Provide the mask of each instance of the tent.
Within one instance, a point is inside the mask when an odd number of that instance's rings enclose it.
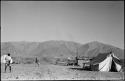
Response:
[[[116,56],[115,57],[114,53],[110,52],[111,53],[101,53],[99,54],[91,60],[89,64],[91,65],[91,70],[96,71],[102,71],[109,72],[109,71],[113,72],[117,72],[121,71],[122,67],[122,63],[120,59]]]
[[[1,63],[6,63],[5,58],[7,55],[2,55],[1,58]]]
[[[6,63],[5,57],[6,59],[7,55],[2,55],[1,58],[1,63]],[[14,61],[11,59],[10,63],[12,63]]]

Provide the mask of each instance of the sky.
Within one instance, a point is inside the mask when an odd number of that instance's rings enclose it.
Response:
[[[1,42],[14,41],[27,41],[40,42],[52,40],[59,40],[72,41],[83,44],[94,41],[97,41],[115,46],[120,48],[124,48],[124,2],[122,1],[1,1]]]

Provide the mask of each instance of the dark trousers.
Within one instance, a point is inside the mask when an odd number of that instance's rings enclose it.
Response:
[[[10,62],[6,62],[8,63],[5,63],[5,73],[7,68],[8,66],[11,73],[11,67]]]

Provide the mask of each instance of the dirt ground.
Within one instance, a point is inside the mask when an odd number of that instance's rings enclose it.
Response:
[[[124,78],[124,72],[98,72],[88,71],[82,70],[78,70],[68,69],[71,68],[78,68],[75,66],[63,66],[48,64],[40,64],[39,68],[37,65],[33,64],[13,64],[12,66],[12,70],[11,74],[7,68],[7,73],[4,73],[4,66],[2,63],[1,68],[1,80],[123,80]]]

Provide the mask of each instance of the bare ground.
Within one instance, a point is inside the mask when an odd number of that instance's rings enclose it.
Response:
[[[39,68],[37,65],[33,64],[13,64],[12,67],[12,71],[10,74],[8,70],[7,69],[7,73],[4,73],[4,65],[1,65],[1,80],[123,80],[124,78],[124,72],[98,72],[88,71],[82,70],[78,70],[68,69],[70,68],[74,68],[72,67],[77,68],[73,66],[61,66],[57,65],[45,64],[40,64]]]

